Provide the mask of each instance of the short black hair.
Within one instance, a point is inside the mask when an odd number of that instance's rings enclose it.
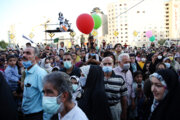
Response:
[[[93,36],[89,36],[88,39],[94,39],[94,37]]]
[[[115,66],[116,58],[115,60],[115,55],[111,52],[110,51],[106,51],[105,53],[104,51],[104,58],[107,57],[113,56],[113,62]]]
[[[26,47],[27,45],[31,46],[31,43],[29,41],[27,44],[26,42]]]
[[[66,52],[63,56],[68,55],[70,55],[72,60],[72,55],[70,52]]]
[[[115,44],[114,48],[115,50],[117,46],[120,45],[122,49],[122,45],[120,43],[116,43],[118,44]]]
[[[134,78],[138,75],[142,75],[143,77],[143,73],[141,71],[137,71],[133,74],[133,78]]]
[[[7,57],[7,61],[8,61],[12,58],[18,58],[14,55],[10,55]]]
[[[131,57],[135,57],[136,56],[135,53],[130,53],[129,56]]]

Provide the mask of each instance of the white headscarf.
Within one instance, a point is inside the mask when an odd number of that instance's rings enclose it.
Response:
[[[89,74],[90,66],[91,65],[86,65],[88,66],[84,66],[80,67],[80,69],[83,75],[87,78],[88,74]]]

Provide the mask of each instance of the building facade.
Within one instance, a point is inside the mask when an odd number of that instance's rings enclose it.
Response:
[[[152,31],[153,35],[156,38],[154,42],[157,44],[158,40],[171,38],[169,39],[177,39],[179,36],[180,22],[179,18],[180,8],[179,2],[180,0],[171,0],[167,1],[163,0],[146,0],[141,2],[141,4],[139,0],[119,0],[118,2],[110,3],[107,8],[108,12],[108,30],[107,41],[110,43],[116,43],[118,42],[124,45],[125,43],[132,46],[141,46],[144,44],[148,45],[151,43],[149,39],[149,38],[146,37],[146,31]],[[114,33],[116,30],[119,34],[115,37]],[[138,35],[134,35],[134,32],[138,33],[136,34]]]

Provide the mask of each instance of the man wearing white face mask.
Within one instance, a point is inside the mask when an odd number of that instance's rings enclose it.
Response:
[[[71,54],[67,52],[67,53],[64,54],[63,59],[64,68],[61,70],[60,71],[64,72],[71,76],[74,75],[80,77],[80,69],[72,64],[73,62],[72,55]]]
[[[121,116],[124,119],[126,119],[127,100],[126,96],[127,94],[127,88],[124,80],[122,76],[116,75],[112,69],[113,65],[113,61],[111,57],[106,57],[102,60],[102,64],[101,64],[103,72],[104,72],[104,78],[105,88],[106,94],[108,98],[108,102],[112,116],[113,120],[121,120]]]
[[[48,113],[51,114],[53,114],[53,117],[50,119],[53,120],[88,120],[88,119],[84,113],[72,100],[72,88],[70,80],[70,76],[65,73],[61,72],[54,72],[50,74],[49,74],[44,78],[43,85],[43,90],[44,94],[42,102],[43,110]]]
[[[132,87],[133,79],[131,71],[129,70],[130,66],[130,59],[128,54],[127,53],[124,53],[120,54],[118,58],[119,66],[114,69],[115,74],[119,75],[123,77],[126,83],[128,91],[127,99],[128,101],[128,105],[129,109],[130,107],[134,107],[135,105],[135,100],[134,102],[135,95],[135,91],[133,91]]]

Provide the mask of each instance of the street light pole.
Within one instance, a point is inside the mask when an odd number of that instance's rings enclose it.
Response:
[[[47,20],[44,25],[45,29],[45,40],[47,44],[47,32],[46,34],[47,27],[47,23],[51,22],[49,21],[51,20]]]

